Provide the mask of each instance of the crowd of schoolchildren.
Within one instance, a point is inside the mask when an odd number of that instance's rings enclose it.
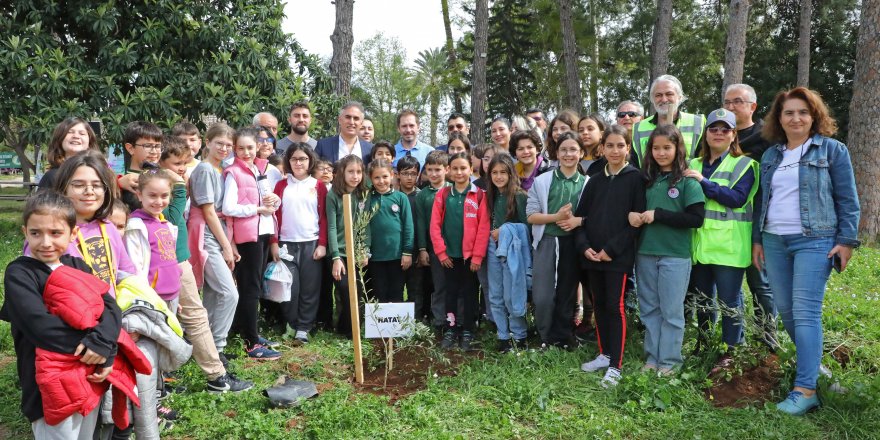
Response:
[[[370,218],[363,242],[366,291],[358,292],[362,301],[414,302],[416,317],[436,327],[443,349],[471,350],[480,320],[495,323],[498,352],[527,348],[531,322],[536,330],[533,349],[574,348],[582,340],[596,339],[599,355],[581,365],[585,372],[604,370],[603,386],[615,386],[620,379],[627,332],[625,297],[636,274],[640,318],[645,327],[644,368],[668,376],[681,366],[688,290],[717,296],[731,307],[741,307],[743,270],[752,263],[752,207],[759,185],[758,163],[743,155],[737,141],[735,115],[720,108],[709,114],[692,158],[677,126],[658,124],[643,145],[632,145],[632,129],[619,125],[607,126],[596,114],[580,118],[566,110],[551,121],[546,138],[535,128],[510,131],[511,123],[501,117],[492,122],[493,143],[473,146],[461,133],[452,133],[445,151],[397,157],[397,148],[382,140],[373,145],[369,160],[350,154],[333,164],[321,159],[310,145],[293,141],[278,158],[271,128],[255,126],[234,130],[220,122],[201,134],[195,125],[182,121],[167,135],[151,122],[132,122],[125,129],[126,172],[118,176],[111,171],[87,122],[69,117],[56,127],[48,150],[49,169],[40,182],[41,190],[27,200],[23,216],[24,254],[7,266],[2,318],[11,321],[22,391],[22,408],[37,438],[129,438],[158,438],[161,427],[177,415],[158,401],[170,373],[192,357],[205,374],[209,392],[239,392],[254,385],[228,371],[230,332],[239,333],[249,359],[280,359],[279,344],[260,335],[259,321],[285,329],[295,345],[307,344],[310,332],[320,324],[351,337],[346,262],[355,256],[344,240],[342,195],[351,194],[352,213]],[[263,274],[270,262],[284,262],[293,275],[290,300],[279,304],[261,301]],[[731,349],[744,341],[741,316],[722,316],[722,339]],[[715,320],[711,313],[701,313],[701,326]]]

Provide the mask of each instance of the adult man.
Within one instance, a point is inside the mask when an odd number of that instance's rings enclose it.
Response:
[[[740,147],[745,155],[759,162],[764,152],[771,144],[761,136],[763,123],[761,119],[753,122],[753,115],[757,107],[755,90],[751,86],[744,84],[733,84],[728,86],[724,93],[723,103],[724,108],[734,113],[736,118],[737,131]],[[755,316],[762,325],[764,333],[761,337],[762,341],[772,349],[777,348],[776,335],[776,310],[770,286],[765,268],[759,269],[752,265],[746,268],[746,280],[753,297],[753,304]]]
[[[671,75],[661,75],[652,82],[650,89],[650,94],[655,111],[654,115],[641,121],[633,126],[633,163],[637,168],[642,164],[648,139],[651,133],[660,124],[675,124],[682,133],[686,149],[688,153],[688,159],[695,156],[705,123],[705,116],[701,114],[693,114],[679,111],[679,107],[686,99],[683,93],[681,83],[677,78]]]
[[[375,131],[374,127],[373,122],[369,117],[365,117],[359,130],[359,135],[360,139],[368,142],[372,142],[374,138]]]
[[[311,115],[309,103],[305,101],[298,101],[292,105],[289,112],[288,121],[291,127],[290,133],[285,137],[278,140],[276,146],[276,154],[282,156],[286,150],[292,143],[297,142],[305,143],[314,149],[317,147],[317,141],[309,136],[308,131],[311,124]]]
[[[418,116],[412,109],[404,109],[397,114],[397,125],[398,131],[401,137],[399,141],[395,146],[395,159],[393,164],[396,166],[397,161],[402,157],[407,156],[414,156],[419,162],[420,169],[423,165],[429,152],[434,151],[433,147],[418,140],[418,136],[420,128]]]
[[[462,133],[465,137],[469,136],[469,125],[463,114],[454,112],[447,118],[447,140],[453,133],[458,132]],[[436,147],[436,150],[447,151],[448,143]]]
[[[262,126],[268,128],[271,132],[272,136],[277,139],[278,120],[275,116],[268,112],[260,112],[253,117],[252,124],[258,126]]]
[[[631,131],[632,127],[644,118],[644,108],[640,103],[628,100],[625,100],[620,103],[617,108],[616,119],[616,124],[627,127]]]
[[[535,108],[531,108],[526,111],[526,116],[533,119],[536,123],[543,133],[547,133],[547,121],[543,111],[539,109]]]
[[[317,142],[316,153],[323,159],[335,164],[341,158],[353,154],[363,159],[365,164],[369,163],[372,144],[358,138],[358,133],[364,117],[364,109],[362,104],[356,101],[349,101],[341,108],[338,118],[338,126],[339,134],[322,139]]]

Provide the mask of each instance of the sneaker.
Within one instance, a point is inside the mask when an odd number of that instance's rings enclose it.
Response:
[[[207,383],[207,391],[215,393],[221,393],[230,392],[235,393],[248,390],[254,386],[254,382],[239,379],[231,373],[227,373],[213,380],[209,380]]]
[[[451,350],[455,344],[455,332],[453,328],[449,328],[444,331],[443,338],[441,342],[441,348],[445,350]]]
[[[676,370],[673,368],[662,367],[658,369],[658,374],[662,377],[668,377],[672,376],[676,374]]]
[[[167,388],[168,387],[162,387],[161,389],[157,389],[156,392],[156,397],[158,401],[160,401],[165,399],[171,394]]]
[[[498,340],[497,343],[497,348],[498,352],[503,354],[505,353],[509,353],[512,349],[512,344],[510,339],[504,339],[502,340]]]
[[[164,432],[172,430],[174,427],[174,423],[171,421],[166,419],[160,418],[158,420],[158,424],[159,430],[160,432]]]
[[[652,373],[657,371],[658,369],[657,365],[656,365],[652,363],[647,363],[641,368],[641,372],[646,373]]]
[[[278,352],[269,348],[259,344],[255,344],[251,349],[247,350],[247,356],[252,359],[265,360],[278,360],[282,355]]]
[[[776,404],[777,410],[793,416],[802,416],[811,410],[817,408],[820,404],[817,393],[815,393],[810,397],[805,397],[800,391],[791,391],[788,395],[786,399]]]
[[[600,382],[600,385],[604,388],[609,388],[617,386],[621,377],[621,373],[619,369],[613,367],[609,367],[606,372],[603,378]]]
[[[302,346],[308,344],[308,332],[299,330],[296,331],[292,345],[297,346]]]
[[[581,370],[585,372],[593,372],[602,369],[610,367],[610,358],[603,354],[599,354],[594,360],[586,362],[581,365]]]
[[[473,336],[472,332],[468,331],[463,331],[462,334],[460,344],[460,349],[463,351],[467,351],[471,350],[471,344],[473,340]]]
[[[268,340],[261,336],[258,336],[257,340],[257,344],[263,345],[268,347],[271,348],[275,348],[280,346],[281,344],[280,342]]]
[[[173,421],[177,420],[179,415],[178,411],[172,409],[161,405],[157,405],[157,413],[160,418],[167,420]]]
[[[516,349],[521,350],[528,350],[528,346],[526,337],[521,339],[516,339],[515,341],[515,345]]]
[[[178,379],[175,373],[173,372],[163,372],[162,375],[163,380],[165,384],[168,384],[173,383],[178,381]]]

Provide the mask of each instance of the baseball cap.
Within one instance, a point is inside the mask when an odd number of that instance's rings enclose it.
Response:
[[[734,113],[723,108],[720,108],[713,111],[708,115],[707,120],[707,127],[711,125],[716,122],[724,122],[729,128],[736,129],[736,121]]]

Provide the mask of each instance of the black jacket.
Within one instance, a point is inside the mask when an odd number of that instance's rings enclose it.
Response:
[[[583,227],[576,229],[575,242],[583,265],[586,269],[608,271],[629,272],[634,265],[639,229],[630,226],[627,215],[631,212],[642,212],[646,210],[645,177],[639,170],[631,165],[627,165],[616,176],[606,176],[604,170],[590,178],[582,194],[574,215],[583,218]],[[604,250],[613,261],[607,262],[594,262],[586,259],[584,252],[591,248],[597,252]]]
[[[760,163],[762,154],[772,144],[762,137],[763,120],[758,120],[753,126],[743,130],[738,130],[738,139],[741,149],[746,156]]]
[[[10,322],[17,359],[17,365],[22,394],[21,409],[31,423],[43,417],[42,398],[35,379],[35,351],[37,347],[57,353],[73,354],[80,343],[108,360],[103,366],[112,365],[117,348],[116,342],[121,328],[121,313],[114,299],[108,294],[104,294],[104,312],[98,325],[89,330],[77,330],[69,326],[59,317],[49,313],[43,300],[43,292],[52,269],[45,264],[31,257],[21,256],[8,265],[4,277],[5,299],[0,311],[0,319]],[[65,255],[60,258],[63,264],[91,274],[91,270],[82,259]]]

